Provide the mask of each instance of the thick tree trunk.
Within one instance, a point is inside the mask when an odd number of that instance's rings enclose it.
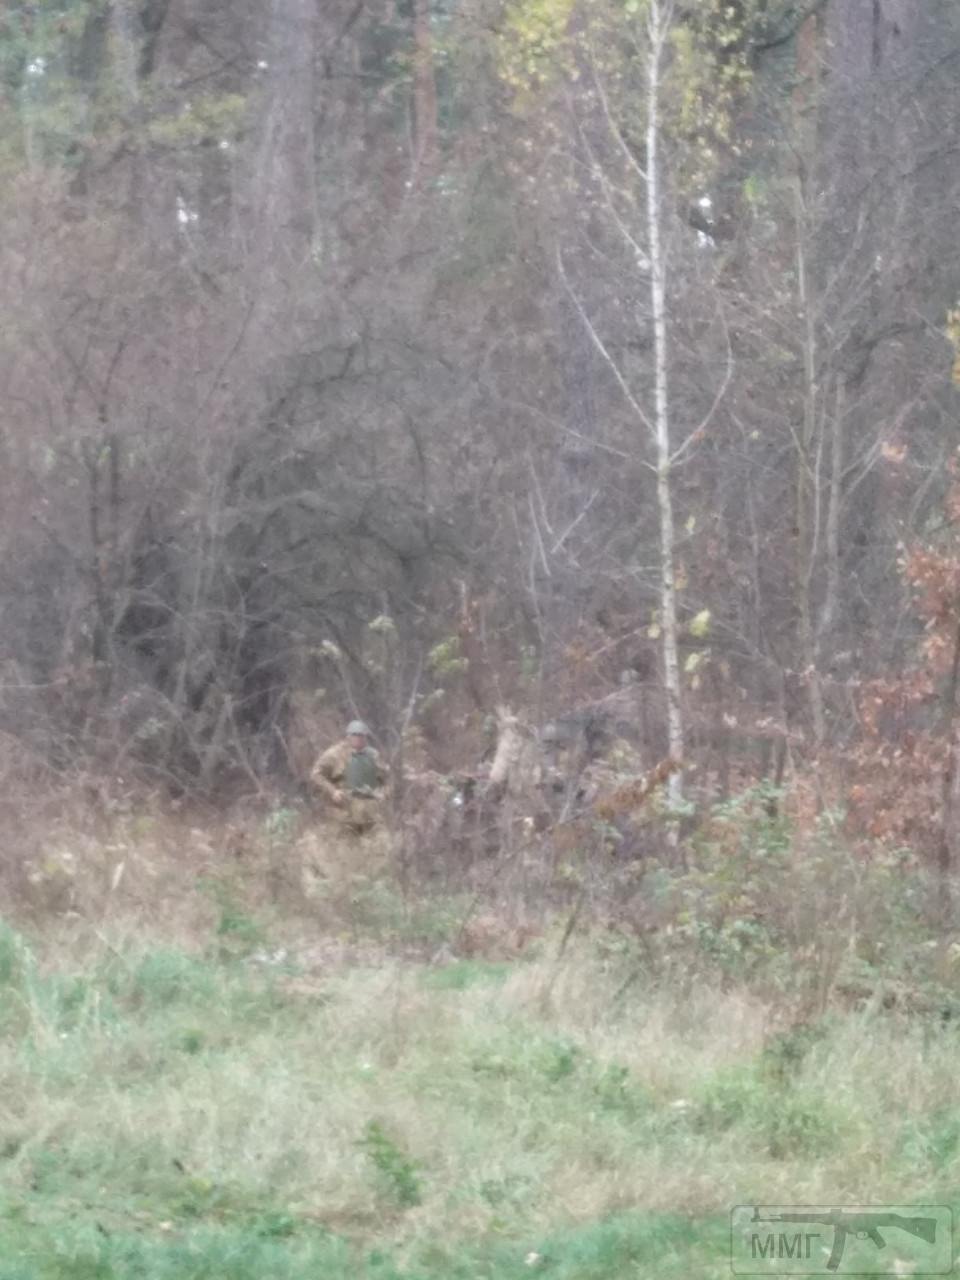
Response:
[[[824,599],[817,628],[817,654],[821,655],[839,616],[841,577],[840,571],[842,487],[844,454],[844,430],[846,410],[845,382],[842,375],[838,375],[834,414],[829,424],[830,436],[830,478],[827,504],[825,543],[826,559],[826,578]]]
[[[436,170],[438,135],[438,107],[430,16],[430,0],[414,0],[414,51],[415,171],[418,182],[427,178]]]
[[[825,722],[813,618],[812,590],[817,558],[818,529],[815,517],[820,505],[820,473],[814,445],[818,427],[819,395],[817,376],[817,341],[813,299],[806,255],[806,224],[803,196],[798,184],[798,237],[797,268],[799,299],[803,325],[803,362],[804,374],[803,413],[796,453],[796,529],[795,600],[798,623],[800,657],[809,699],[815,753],[818,757],[825,739]]]
[[[312,252],[316,225],[315,120],[315,65],[317,37],[317,13],[310,0],[275,0],[271,14],[268,100],[254,190],[260,213],[258,230],[267,263],[282,277],[296,278]]]
[[[818,162],[818,133],[820,24],[814,15],[805,22],[798,39],[797,64],[798,85],[793,100],[795,143],[799,160],[795,191],[795,213],[797,302],[800,315],[803,380],[802,416],[795,433],[795,505],[794,604],[797,627],[799,661],[807,693],[815,757],[819,756],[825,740],[825,722],[813,610],[813,591],[818,552],[821,473],[816,442],[820,405],[816,291],[808,251],[812,243],[811,209],[816,197]]]

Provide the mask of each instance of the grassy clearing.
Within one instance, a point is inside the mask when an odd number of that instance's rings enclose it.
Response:
[[[960,1179],[960,1111],[955,1086],[960,1030],[925,1016],[877,1012],[836,1013],[790,1028],[775,1005],[736,987],[699,983],[681,999],[670,982],[625,984],[619,962],[586,940],[568,949],[558,969],[552,947],[539,957],[510,963],[458,960],[440,967],[394,960],[338,967],[259,947],[263,931],[222,917],[207,946],[195,951],[78,930],[48,961],[10,928],[0,929],[0,1280],[218,1279],[225,1280],[512,1278],[539,1273],[568,1280],[728,1275],[726,1214],[735,1203],[949,1202]]]

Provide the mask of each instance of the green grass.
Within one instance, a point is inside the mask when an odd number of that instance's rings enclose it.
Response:
[[[510,964],[463,960],[440,968],[400,961],[298,972],[295,957],[278,966],[226,947],[216,925],[205,951],[91,937],[36,949],[0,924],[0,1280],[340,1280],[506,1280],[538,1274],[561,1280],[727,1276],[727,1214],[734,1203],[948,1203],[960,1179],[960,1111],[955,1086],[960,1030],[918,1015],[850,1011],[787,1030],[778,1007],[741,988],[700,984],[680,998],[669,984],[625,987],[615,961],[586,941],[570,946],[559,970],[548,957]]]
[[[481,1280],[520,1280],[539,1273],[560,1280],[605,1280],[631,1276],[688,1277],[691,1273],[711,1279],[729,1271],[716,1260],[724,1257],[729,1228],[725,1219],[696,1223],[676,1215],[621,1216],[598,1225],[547,1235],[525,1244],[492,1243],[478,1247],[425,1246],[402,1262],[381,1248],[363,1249],[318,1230],[299,1231],[292,1220],[267,1216],[232,1230],[202,1226],[159,1240],[144,1234],[110,1231],[98,1223],[65,1233],[24,1231],[24,1245],[0,1263],[0,1280],[125,1280],[136,1275],[156,1280],[357,1280]]]
[[[440,968],[425,970],[422,976],[422,984],[431,989],[451,991],[462,991],[474,986],[486,984],[501,985],[510,973],[510,965],[503,963],[494,963],[471,961],[453,962]]]

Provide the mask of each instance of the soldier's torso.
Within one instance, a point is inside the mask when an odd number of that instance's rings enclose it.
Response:
[[[344,764],[343,783],[346,789],[352,792],[361,791],[373,791],[380,785],[381,773],[377,754],[370,748],[365,748],[358,752],[350,751]]]

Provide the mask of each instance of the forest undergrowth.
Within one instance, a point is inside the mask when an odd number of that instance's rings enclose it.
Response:
[[[601,865],[570,861],[520,885],[505,873],[481,902],[473,885],[455,893],[358,866],[316,898],[304,901],[288,871],[299,842],[292,823],[268,813],[242,859],[221,850],[196,874],[160,874],[156,826],[128,815],[116,823],[107,869],[97,867],[84,897],[84,865],[72,869],[73,897],[52,897],[53,855],[35,865],[32,897],[11,898],[0,940],[0,1280],[364,1278],[498,1280],[539,1274],[566,1279],[729,1275],[729,1210],[738,1203],[952,1203],[960,1174],[960,1105],[956,1102],[960,954],[949,906],[903,854],[849,850],[830,821],[801,834],[756,791],[719,808],[686,850],[685,864]],[[134,845],[152,852],[153,896],[132,894]]]

